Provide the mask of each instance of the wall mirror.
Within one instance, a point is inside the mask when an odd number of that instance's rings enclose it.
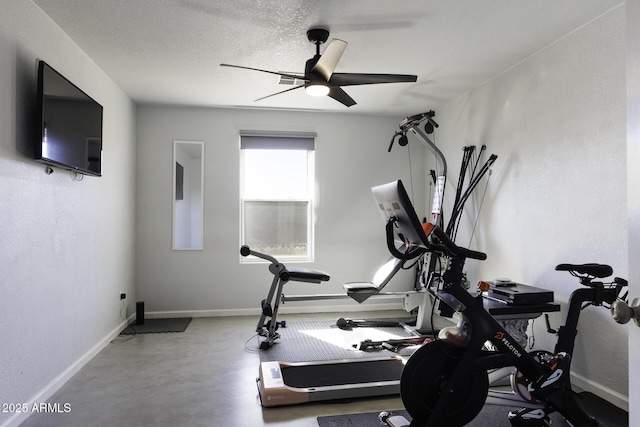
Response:
[[[203,250],[203,194],[204,172],[204,141],[174,141],[173,148],[173,219],[172,242],[173,250]]]

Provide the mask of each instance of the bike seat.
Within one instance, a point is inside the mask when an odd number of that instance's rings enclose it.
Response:
[[[604,278],[610,276],[613,272],[612,268],[609,265],[593,263],[588,263],[584,264],[560,264],[555,267],[555,271],[568,271],[577,274],[584,274],[598,278]]]

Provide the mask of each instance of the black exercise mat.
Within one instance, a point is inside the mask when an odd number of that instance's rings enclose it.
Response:
[[[369,413],[355,414],[317,417],[319,427],[335,427],[339,426],[360,427],[371,427],[380,426],[379,419],[380,412],[373,412]],[[480,413],[466,426],[473,427],[512,427],[507,417],[508,412],[516,408],[494,405],[485,405]],[[554,427],[569,427],[559,414],[555,413],[550,416],[553,422]],[[408,420],[410,420],[408,413],[403,410],[401,411],[389,411],[394,415],[402,415]]]
[[[395,339],[412,336],[401,326],[394,327],[374,328],[366,327],[349,330],[341,330],[336,325],[336,321],[304,321],[300,322],[287,322],[287,326],[277,329],[282,338],[277,339],[274,345],[268,349],[260,352],[260,362],[272,361],[289,362],[308,362],[353,359],[379,358],[403,356],[408,357],[414,349],[408,348],[401,349],[397,352],[381,349],[369,351],[358,351],[352,346],[368,338],[375,340],[390,339]]]
[[[380,412],[376,412],[356,414],[339,415],[329,416],[322,416],[317,418],[319,427],[340,427],[344,426],[353,427],[369,427],[380,426],[379,417]],[[403,411],[390,411],[394,415],[403,415],[407,420],[411,419],[406,411],[402,410]]]
[[[121,333],[121,335],[129,335],[153,333],[184,332],[193,318],[162,318],[158,319],[145,319],[145,324],[139,325],[134,321],[126,328]]]
[[[578,403],[588,414],[597,419],[602,427],[629,427],[629,417],[628,412],[589,392],[582,392],[578,394]]]
[[[578,403],[585,411],[598,420],[599,426],[604,427],[629,427],[628,413],[603,399],[589,392],[580,392],[578,396]],[[360,427],[371,427],[380,425],[378,419],[380,412],[329,416],[317,417],[319,427],[335,427],[339,426]],[[517,409],[496,405],[485,405],[476,418],[466,425],[472,427],[511,427],[506,415],[510,410]],[[550,417],[554,426],[559,427],[570,426],[559,413],[552,413]],[[391,411],[393,415],[402,415],[409,420],[408,412],[404,411]]]

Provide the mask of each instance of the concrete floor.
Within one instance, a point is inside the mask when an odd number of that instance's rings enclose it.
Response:
[[[103,426],[245,426],[249,427],[274,426],[317,427],[316,417],[324,415],[397,410],[403,407],[399,396],[363,399],[348,403],[318,403],[286,407],[264,408],[259,403],[255,380],[260,362],[254,332],[257,317],[232,317],[228,318],[195,318],[184,333],[143,334],[132,337],[120,336],[104,349],[50,399],[49,403],[69,404],[70,413],[34,413],[23,423],[23,427],[63,426],[72,427]],[[335,320],[345,314],[289,315],[285,317],[288,322],[308,320]],[[377,312],[373,317],[381,317]]]

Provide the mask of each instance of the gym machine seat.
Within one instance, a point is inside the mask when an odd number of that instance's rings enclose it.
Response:
[[[371,282],[349,282],[344,284],[343,287],[349,297],[350,297],[359,303],[366,301],[371,296],[379,294],[382,289],[388,284],[391,279],[403,266],[405,260],[391,256],[376,272]]]

